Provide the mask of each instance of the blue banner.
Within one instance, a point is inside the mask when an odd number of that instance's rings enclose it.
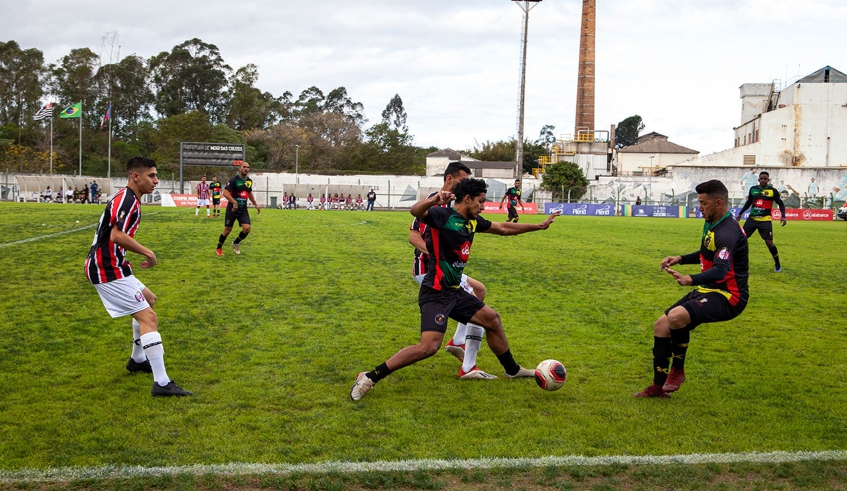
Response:
[[[614,204],[605,203],[597,204],[573,203],[544,203],[544,214],[550,214],[556,211],[560,211],[562,215],[591,216],[615,216],[615,208]]]
[[[734,218],[741,209],[741,207],[735,207],[729,209],[729,210]],[[750,213],[749,210],[743,214],[741,218],[742,220],[746,220],[749,216]],[[696,210],[696,218],[703,218],[703,216],[698,207]]]
[[[647,205],[624,205],[622,214],[625,216],[640,217],[682,218],[688,218],[688,208],[685,206],[669,206]]]

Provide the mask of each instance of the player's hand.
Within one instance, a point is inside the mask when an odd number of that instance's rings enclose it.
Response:
[[[557,210],[550,214],[550,215],[543,223],[539,224],[539,229],[541,230],[545,230],[549,228],[550,224],[552,224],[557,216],[559,216],[561,212],[560,210]]]
[[[684,286],[692,285],[693,283],[691,277],[687,275],[683,275],[675,270],[669,268],[665,268],[666,272],[672,275],[679,285]]]
[[[261,213],[261,207],[260,209],[257,205],[256,208],[257,215]]]
[[[787,222],[788,221],[784,218],[782,218],[781,221],[781,226],[785,226]]]
[[[503,208],[503,204],[502,202],[499,208],[500,209],[502,210]]]
[[[149,255],[145,255],[146,259],[140,263],[141,268],[146,269],[156,266],[158,262],[156,257],[154,253],[150,251]]]
[[[449,203],[455,199],[455,195],[451,192],[442,190],[435,195],[436,199],[435,205],[445,204]]]
[[[681,263],[681,256],[668,256],[663,259],[660,266],[660,271],[665,271],[671,266]]]
[[[741,219],[741,214],[739,214],[735,216],[736,220],[736,221],[740,221]]]
[[[521,207],[521,211],[524,211],[524,207],[522,205]]]

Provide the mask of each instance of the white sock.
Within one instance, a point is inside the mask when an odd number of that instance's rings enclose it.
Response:
[[[196,208],[195,213],[195,217],[197,217],[199,213],[199,208],[200,207]]]
[[[141,338],[140,329],[140,325],[137,320],[133,319],[132,323],[133,327],[133,346],[131,355],[132,359],[138,363],[143,363],[147,358],[141,345],[140,336]]]
[[[463,323],[458,323],[456,331],[452,339],[454,345],[460,345],[464,344],[467,332],[467,326]]]
[[[208,207],[206,210],[207,214],[207,216],[210,216],[210,210]]]
[[[477,355],[480,348],[484,332],[484,328],[475,324],[469,324],[467,326],[467,333],[465,341],[465,353],[462,368],[465,372],[470,371],[476,364]]]
[[[164,350],[162,344],[162,339],[159,333],[154,331],[141,336],[141,343],[147,357],[150,362],[153,373],[154,381],[161,386],[167,385],[170,381],[165,369],[164,360]]]

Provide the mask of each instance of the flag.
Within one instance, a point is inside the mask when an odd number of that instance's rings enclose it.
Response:
[[[82,104],[81,102],[72,105],[62,111],[59,117],[63,119],[74,118],[81,118]]]
[[[111,103],[109,103],[107,110],[105,114],[101,123],[100,128],[102,130],[107,120],[109,120],[111,116]]]
[[[54,104],[52,103],[48,103],[36,113],[33,119],[36,120],[40,120],[52,118],[52,112]]]

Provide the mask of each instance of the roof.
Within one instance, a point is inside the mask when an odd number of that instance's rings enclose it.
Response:
[[[425,157],[446,157],[452,160],[460,160],[461,154],[449,148],[445,148],[447,149],[442,149],[435,152],[430,153]]]
[[[798,80],[797,83],[847,83],[847,75],[828,65]]]
[[[668,141],[668,137],[655,132],[652,132],[639,137],[637,144],[619,149],[617,153],[642,153],[665,154],[699,154],[700,152]]]

